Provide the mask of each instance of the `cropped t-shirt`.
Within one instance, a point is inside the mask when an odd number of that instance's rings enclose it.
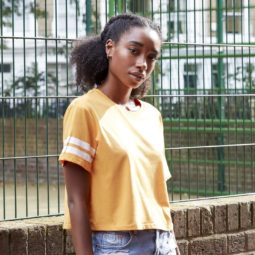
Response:
[[[141,107],[136,111],[129,111],[124,107],[115,103],[99,90],[95,88],[72,101],[65,113],[63,125],[63,139],[64,145],[59,160],[63,163],[67,161],[77,164],[90,173],[91,187],[89,203],[89,213],[91,229],[105,231],[156,229],[169,230],[173,229],[170,213],[169,200],[166,182],[171,176],[168,167],[165,156],[162,118],[160,112],[151,104],[141,101]],[[64,228],[71,228],[70,216],[65,196],[65,205]]]

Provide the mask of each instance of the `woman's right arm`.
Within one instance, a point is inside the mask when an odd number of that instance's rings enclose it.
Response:
[[[78,165],[70,162],[65,162],[64,169],[65,182],[66,186],[68,203],[72,228],[71,232],[72,234],[72,239],[75,249],[76,255],[92,255],[92,243],[91,232],[88,213],[88,208],[87,203],[89,194],[90,184],[89,177],[89,172],[88,172]]]

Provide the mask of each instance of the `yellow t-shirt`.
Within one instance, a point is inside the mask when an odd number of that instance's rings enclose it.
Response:
[[[148,103],[141,101],[141,107],[136,111],[129,111],[124,107],[115,103],[111,100],[98,89],[92,89],[86,94],[72,101],[67,110],[64,117],[64,129],[63,134],[64,146],[60,156],[60,162],[68,161],[78,164],[91,174],[91,193],[89,208],[91,230],[133,230],[152,229],[173,230],[166,182],[170,175],[164,152],[164,143],[162,119],[158,110]],[[71,228],[69,212],[65,204],[64,228]]]

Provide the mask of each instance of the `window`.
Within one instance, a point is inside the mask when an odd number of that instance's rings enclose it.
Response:
[[[212,88],[213,88],[217,87],[218,81],[218,65],[216,64],[212,64],[211,68],[212,82]]]
[[[167,7],[167,11],[169,12],[169,19],[167,23],[167,35],[168,39],[171,39],[179,34],[181,34],[185,33],[186,15],[186,8],[185,1],[181,0],[169,0]]]
[[[168,13],[169,12],[184,11],[186,10],[186,6],[187,4],[186,0],[169,0],[167,6]]]
[[[172,21],[168,21],[168,38],[171,39],[174,35],[175,34],[179,34],[183,33],[183,22],[179,21],[178,22]]]
[[[169,0],[168,7],[168,12],[176,11],[175,10],[175,0]]]
[[[210,36],[216,36],[217,32],[217,14],[216,9],[212,9],[210,16],[209,14],[210,20],[209,26],[210,32]],[[214,7],[212,8],[217,8],[215,7]]]
[[[241,6],[242,8],[241,0],[224,0],[226,1],[222,3],[225,4],[226,2],[226,6],[225,6],[228,12],[234,11],[241,12]]]
[[[197,86],[197,65],[195,64],[185,64],[184,67],[184,86],[185,94],[195,93]]]
[[[130,10],[135,13],[140,13],[144,14],[145,13],[149,13],[151,10],[151,1],[149,0],[138,1],[136,0],[131,0],[130,3]]]
[[[216,88],[219,87],[218,82],[219,82],[218,79],[219,79],[218,74],[218,64],[216,63],[217,64],[212,64],[211,67],[212,83],[212,88]],[[224,75],[225,71],[226,72],[225,68],[228,66],[224,64],[223,65],[222,75]]]
[[[11,71],[11,65],[9,64],[0,64],[0,72],[6,73],[10,73]]]
[[[226,33],[236,34],[240,34],[242,31],[242,18],[241,20],[242,14],[242,4],[241,0],[224,0],[223,3],[224,20],[225,24],[223,26],[224,28]],[[212,9],[210,19],[210,31],[212,36],[216,36],[217,28],[217,7],[216,2],[212,2]]]
[[[235,33],[233,34],[241,33],[242,31],[242,22],[241,18],[242,14],[242,5],[241,0],[226,0],[224,7],[225,12],[226,28],[226,33]]]
[[[226,19],[226,27],[227,33],[241,33],[241,18],[240,16],[230,15],[232,16],[227,16]]]

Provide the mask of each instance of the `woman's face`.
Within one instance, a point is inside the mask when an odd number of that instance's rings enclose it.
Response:
[[[155,66],[155,64],[160,52],[161,40],[157,32],[149,28],[145,27],[133,27],[128,31],[121,36],[120,40],[116,43],[109,39],[106,44],[106,52],[109,57],[109,74],[117,82],[122,84],[129,88],[133,89],[138,87],[149,77]]]

